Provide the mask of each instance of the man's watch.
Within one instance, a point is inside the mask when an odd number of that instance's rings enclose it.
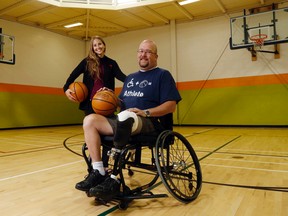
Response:
[[[148,110],[144,110],[144,112],[146,116],[146,117],[150,117],[150,111]]]

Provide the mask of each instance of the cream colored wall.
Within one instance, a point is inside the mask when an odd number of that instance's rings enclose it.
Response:
[[[15,36],[15,44],[16,64],[14,65],[0,64],[0,82],[5,83],[54,87],[62,87],[68,76],[74,68],[85,55],[85,42],[79,40],[73,39],[43,30],[2,20],[0,18],[0,26],[4,34],[12,35]]]
[[[175,79],[179,82],[211,79],[228,78],[270,74],[287,73],[288,63],[287,59],[288,55],[288,43],[280,44],[280,59],[274,59],[274,55],[270,53],[258,53],[258,61],[251,61],[251,54],[247,49],[231,50],[229,46],[230,28],[230,20],[228,16],[222,16],[211,19],[180,24],[177,24],[175,28],[172,24],[166,26],[136,31],[105,38],[108,46],[107,54],[118,61],[119,64],[125,73],[129,73],[138,69],[136,58],[136,51],[139,44],[142,40],[148,38],[152,39],[157,43],[159,58],[158,65],[171,71]],[[273,51],[273,46],[266,46],[265,49]],[[171,49],[174,43],[176,44],[176,50]],[[175,38],[172,37],[175,33]],[[174,60],[173,56],[177,57]]]
[[[229,17],[225,16],[209,20],[205,20],[187,24],[179,25],[178,28],[179,49],[178,56],[183,62],[179,62],[179,71],[184,71],[184,73],[179,73],[180,81],[185,80],[200,80],[213,79],[239,77],[252,76],[279,73],[287,73],[288,64],[287,57],[288,44],[280,44],[280,59],[274,59],[274,54],[268,53],[258,53],[258,61],[251,61],[251,54],[247,49],[231,50],[229,46],[230,28]],[[274,45],[270,46],[266,46],[262,49],[267,50],[274,51]],[[189,68],[193,68],[189,74],[187,70]],[[191,44],[191,46],[187,46],[187,44]],[[179,51],[183,49],[183,53]],[[182,44],[181,41],[185,41]]]

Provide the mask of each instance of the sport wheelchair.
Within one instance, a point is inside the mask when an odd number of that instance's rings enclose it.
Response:
[[[164,185],[170,194],[179,201],[183,203],[187,203],[191,202],[197,198],[201,190],[202,182],[202,176],[200,164],[196,154],[193,148],[185,137],[178,133],[172,130],[173,126],[173,118],[172,113],[159,119],[161,123],[166,129],[159,134],[142,134],[131,136],[129,142],[120,153],[115,154],[113,146],[113,136],[105,136],[101,137],[102,145],[102,159],[105,166],[112,166],[113,174],[118,174],[120,178],[121,190],[117,196],[108,198],[96,197],[96,201],[100,201],[104,204],[111,201],[117,201],[119,209],[125,210],[131,201],[135,199],[160,198],[167,197],[167,194],[153,194],[151,191],[152,187],[160,177]],[[129,177],[134,174],[131,167],[143,169],[150,171],[155,174],[153,179],[146,184],[132,188],[128,187],[125,181],[123,170],[127,168]],[[86,143],[82,148],[82,153],[88,168],[88,172],[92,171],[91,160],[88,153]],[[144,148],[148,148],[151,153],[151,163],[143,162],[141,156]],[[113,157],[114,164],[108,163]]]

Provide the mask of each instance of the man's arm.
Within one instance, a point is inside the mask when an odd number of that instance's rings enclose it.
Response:
[[[147,109],[149,111],[150,115],[150,117],[158,117],[163,116],[169,113],[173,113],[175,111],[176,107],[176,101],[167,101],[156,107]],[[127,110],[134,112],[138,115],[143,117],[147,117],[145,110],[141,110],[137,108],[131,108]]]

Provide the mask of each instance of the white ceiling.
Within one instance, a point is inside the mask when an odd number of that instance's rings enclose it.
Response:
[[[168,25],[172,19],[177,23],[190,22],[223,15],[229,15],[238,12],[243,12],[244,9],[250,9],[278,3],[280,9],[282,3],[287,3],[288,0],[201,0],[197,2],[181,6],[179,4],[180,0],[168,0],[160,3],[163,0],[153,0],[158,3],[145,5],[141,4],[137,7],[131,7],[124,9],[93,9],[70,7],[60,7],[35,0],[0,0],[0,19],[12,21],[23,24],[25,24],[57,33],[70,37],[84,40],[88,40],[92,35],[98,35],[103,37],[118,34],[125,32],[157,26]],[[63,26],[75,22],[82,22],[83,26],[68,29]]]

